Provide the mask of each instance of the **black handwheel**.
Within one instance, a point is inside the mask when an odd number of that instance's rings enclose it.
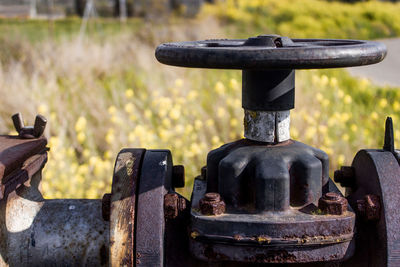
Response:
[[[302,69],[347,67],[373,64],[382,61],[386,54],[386,48],[384,44],[372,41],[350,40],[320,39],[292,39],[275,35],[263,35],[245,40],[209,40],[201,41],[168,43],[160,45],[156,51],[156,58],[162,63],[176,66],[202,68],[239,69]]]

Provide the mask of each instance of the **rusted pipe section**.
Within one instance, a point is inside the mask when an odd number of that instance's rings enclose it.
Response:
[[[34,175],[29,184],[20,186],[16,191],[11,193],[1,201],[0,208],[1,231],[0,236],[1,243],[0,252],[2,260],[0,266],[60,266],[106,266],[108,259],[109,235],[109,223],[102,220],[101,207],[101,200],[77,199],[64,199],[44,200],[37,187],[41,178],[41,173],[39,172]]]

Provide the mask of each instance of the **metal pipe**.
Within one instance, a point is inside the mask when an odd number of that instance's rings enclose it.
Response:
[[[40,172],[32,178],[30,185],[23,185],[0,202],[0,266],[104,266],[108,264],[109,230],[109,223],[102,220],[101,207],[101,199],[66,199],[44,200],[36,186],[40,183]]]

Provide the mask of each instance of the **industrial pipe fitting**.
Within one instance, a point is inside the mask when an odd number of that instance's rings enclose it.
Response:
[[[362,150],[357,153],[350,168],[342,168],[335,179],[352,189],[345,199],[329,176],[329,158],[325,152],[294,140],[290,139],[290,109],[294,109],[294,69],[346,67],[377,63],[384,58],[387,49],[378,42],[346,40],[292,39],[275,35],[264,35],[243,40],[216,40],[163,44],[157,48],[156,57],[162,63],[186,67],[243,69],[243,105],[246,138],[229,143],[209,152],[206,166],[202,168],[200,176],[195,179],[190,202],[174,190],[185,185],[184,166],[174,166],[169,150],[122,149],[116,158],[111,191],[98,200],[70,199],[45,200],[39,190],[42,169],[47,159],[46,139],[42,136],[46,120],[40,116],[36,127],[25,128],[20,115],[13,116],[13,120],[19,136],[0,136],[0,204],[1,219],[0,266],[200,266],[246,266],[250,264],[301,263],[304,267],[334,263],[340,266],[395,266],[399,263],[397,255],[400,239],[400,215],[398,211],[400,178],[399,152],[394,147],[393,125],[391,119],[386,120],[385,146],[378,150]]]

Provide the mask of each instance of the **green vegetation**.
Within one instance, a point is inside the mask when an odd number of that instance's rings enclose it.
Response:
[[[114,161],[119,150],[124,147],[167,148],[172,150],[175,164],[185,164],[189,186],[182,193],[189,195],[193,177],[199,174],[209,150],[243,136],[240,71],[182,69],[160,65],[154,58],[154,48],[160,43],[175,40],[187,40],[222,37],[246,37],[263,33],[275,33],[295,37],[359,38],[365,39],[400,35],[398,16],[400,5],[374,2],[361,3],[353,5],[312,0],[306,1],[270,0],[260,1],[228,0],[215,6],[207,6],[199,19],[189,21],[179,18],[172,18],[167,22],[148,22],[134,18],[125,24],[109,19],[89,20],[84,37],[79,35],[81,21],[75,18],[57,21],[0,20],[0,92],[3,98],[0,110],[0,123],[3,134],[13,130],[10,115],[20,110],[29,122],[33,122],[34,114],[38,112],[49,118],[46,134],[49,138],[50,158],[45,168],[43,190],[47,197],[99,197],[110,189]],[[376,148],[382,146],[385,115],[392,115],[397,129],[400,122],[400,90],[375,86],[367,80],[351,78],[345,70],[313,70],[297,72],[296,109],[292,111],[292,137],[325,150],[331,157],[331,172],[343,163],[348,165],[359,148]],[[400,137],[400,131],[396,130],[395,135]]]

